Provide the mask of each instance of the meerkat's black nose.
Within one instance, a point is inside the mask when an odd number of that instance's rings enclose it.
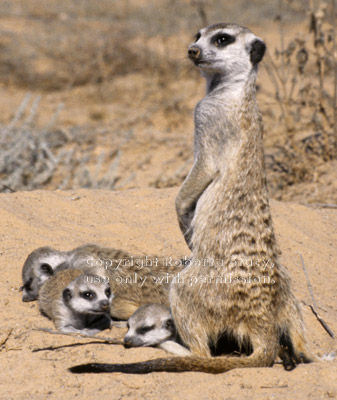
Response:
[[[188,56],[192,61],[196,61],[200,59],[201,55],[201,52],[199,48],[197,47],[192,47],[188,49]]]
[[[100,301],[100,306],[102,310],[108,310],[109,308],[109,301],[107,300],[104,300]]]
[[[128,338],[124,338],[124,346],[125,348],[129,348],[132,347],[133,341],[132,343],[132,339]]]

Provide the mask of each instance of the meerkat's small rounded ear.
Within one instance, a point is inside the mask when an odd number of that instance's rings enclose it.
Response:
[[[63,298],[67,303],[72,297],[71,290],[68,288],[67,288],[63,290]]]
[[[265,53],[266,47],[265,43],[261,40],[259,39],[255,39],[251,44],[250,55],[250,59],[253,65],[256,65],[262,60]]]
[[[169,318],[171,319],[166,320],[165,323],[165,329],[171,330],[175,329],[175,327],[173,319]]]
[[[54,272],[52,268],[49,264],[45,263],[42,263],[40,267],[41,271],[47,275],[51,276],[55,273]]]

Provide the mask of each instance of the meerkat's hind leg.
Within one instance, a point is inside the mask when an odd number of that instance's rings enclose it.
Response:
[[[296,364],[303,363],[309,363],[315,360],[315,356],[309,350],[304,336],[304,332],[295,328],[299,328],[297,327],[291,326],[287,332],[282,334],[280,340],[280,344],[281,346],[279,355],[283,362],[284,368],[287,370],[291,370]]]
[[[287,365],[288,360],[291,359],[293,364],[305,363],[309,363],[315,360],[316,358],[309,349],[305,336],[304,326],[302,317],[300,307],[295,298],[292,295],[288,300],[281,314],[279,323],[281,327],[280,332],[280,344],[281,348],[280,352],[280,356],[283,362],[285,369],[290,369],[290,365]]]
[[[291,341],[287,335],[283,334],[282,334],[280,339],[280,343],[279,356],[281,360],[285,370],[289,371],[293,370],[296,366],[296,362],[294,358],[294,352],[293,347]]]
[[[205,330],[200,325],[199,329],[195,322],[193,330],[188,330],[185,326],[184,329],[178,329],[178,333],[183,343],[189,348],[192,355],[200,357],[211,357],[211,352],[209,344],[210,342],[209,338]],[[193,332],[193,335],[185,334],[188,332]]]
[[[279,344],[275,330],[272,326],[269,331],[265,330],[264,332],[249,335],[249,338],[252,345],[253,351],[249,356],[245,357],[247,361],[248,360],[255,360],[248,366],[253,367],[271,367],[274,363],[278,354],[279,348]]]

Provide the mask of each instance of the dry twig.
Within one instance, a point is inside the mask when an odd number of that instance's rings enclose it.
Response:
[[[59,335],[63,335],[70,336],[78,338],[91,339],[95,339],[100,341],[109,343],[110,344],[122,345],[125,343],[121,340],[116,338],[112,338],[98,336],[92,335],[86,335],[78,333],[67,333],[61,332],[46,328],[36,328],[32,330],[46,332],[50,334]]]
[[[302,266],[306,279],[308,288],[312,302],[310,306],[311,309],[314,314],[320,323],[329,335],[333,338],[334,338],[334,334],[327,324],[323,319],[318,313],[317,311],[317,307],[315,299],[310,281],[303,258],[302,254],[298,253],[300,255]]]

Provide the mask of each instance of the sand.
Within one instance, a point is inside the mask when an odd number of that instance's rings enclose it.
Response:
[[[45,333],[33,329],[45,327],[53,328],[52,323],[40,314],[36,302],[22,303],[19,289],[21,285],[21,269],[27,255],[34,249],[40,246],[48,245],[58,249],[67,250],[88,242],[106,246],[118,247],[140,254],[158,254],[169,256],[189,253],[178,227],[174,207],[174,198],[178,190],[174,189],[135,189],[122,192],[81,190],[71,191],[40,191],[0,194],[1,247],[0,251],[2,280],[0,302],[2,320],[0,331],[0,400],[55,399],[139,399],[292,399],[296,398],[320,399],[337,398],[337,361],[320,361],[307,365],[300,365],[293,371],[287,373],[279,363],[270,368],[235,370],[215,376],[199,373],[158,373],[142,376],[118,374],[74,375],[67,371],[67,367],[86,362],[131,362],[167,356],[162,350],[147,348],[125,350],[122,346],[101,343],[94,339],[84,339]],[[337,350],[336,341],[330,338],[314,316],[310,308],[311,300],[299,255],[302,254],[317,302],[318,311],[333,331],[337,333],[336,263],[337,257],[337,211],[307,207],[293,203],[272,202],[272,211],[277,237],[283,252],[281,262],[287,266],[292,276],[294,291],[302,305],[309,343],[314,353],[318,355]],[[114,338],[123,337],[125,330],[114,328],[99,335]]]

